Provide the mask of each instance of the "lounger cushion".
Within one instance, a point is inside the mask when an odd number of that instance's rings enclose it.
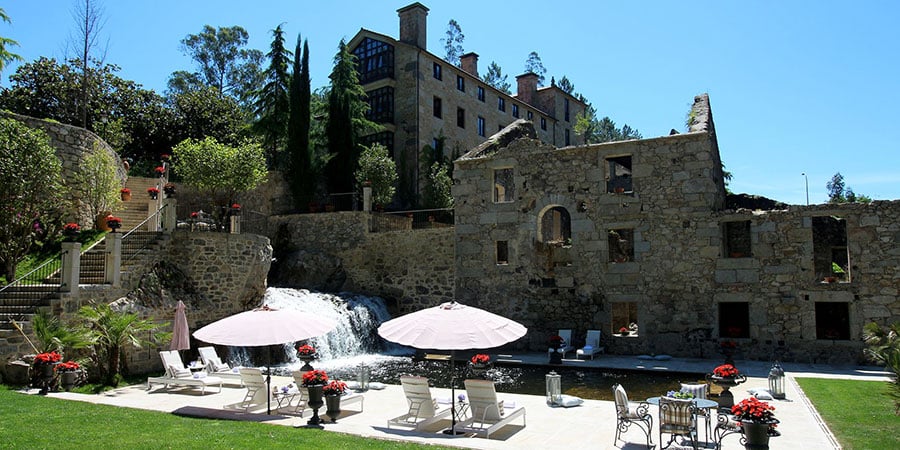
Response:
[[[578,397],[562,394],[558,403],[560,406],[568,408],[569,407],[579,406],[579,405],[583,404],[584,400]]]
[[[179,368],[173,365],[170,365],[169,368],[171,376],[176,378],[185,377],[191,377],[191,370],[184,368]]]

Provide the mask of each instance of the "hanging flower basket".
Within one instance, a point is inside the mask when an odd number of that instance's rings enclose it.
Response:
[[[160,190],[155,187],[151,187],[147,189],[147,192],[151,199],[156,200],[158,197]]]

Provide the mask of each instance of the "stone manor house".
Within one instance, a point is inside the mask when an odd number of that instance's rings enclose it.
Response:
[[[574,132],[576,117],[584,112],[586,104],[555,86],[538,87],[538,76],[532,72],[517,76],[517,94],[509,95],[483,82],[478,72],[478,55],[472,52],[462,55],[460,68],[427,50],[427,7],[416,2],[398,10],[399,18],[399,39],[362,28],[349,42],[348,47],[357,59],[360,82],[366,92],[370,108],[368,118],[383,125],[384,131],[364,137],[364,142],[368,144],[377,142],[385,145],[416,196],[421,192],[427,167],[421,167],[424,146],[437,148],[439,139],[444,138],[444,157],[458,156],[484,141],[491,135],[520,118],[535,122],[538,137],[544,142],[558,146],[581,144],[583,139]]]

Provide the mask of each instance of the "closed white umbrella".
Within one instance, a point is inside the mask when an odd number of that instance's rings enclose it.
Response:
[[[185,311],[185,305],[180,299],[176,306],[176,310],[174,318],[173,332],[172,339],[170,343],[170,350],[185,350],[190,349],[190,336],[188,323]]]
[[[193,334],[196,339],[209,343],[233,346],[252,347],[282,344],[299,341],[322,335],[330,331],[336,327],[336,321],[313,314],[291,309],[275,309],[264,306],[253,310],[240,313],[219,320],[197,330]],[[267,374],[267,388],[271,389],[270,369]],[[270,405],[267,405],[269,414],[271,411]]]
[[[378,334],[387,340],[418,349],[453,350],[465,350],[493,348],[519,339],[527,333],[527,328],[517,322],[481,309],[449,301],[438,306],[418,311],[384,322],[378,329]],[[451,354],[451,367],[452,413],[451,433],[455,433],[455,408],[454,361]]]

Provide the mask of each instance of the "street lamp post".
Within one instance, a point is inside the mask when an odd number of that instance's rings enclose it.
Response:
[[[805,177],[806,197],[806,205],[809,206],[809,194],[808,181],[808,177],[806,173],[805,172],[800,174]]]

